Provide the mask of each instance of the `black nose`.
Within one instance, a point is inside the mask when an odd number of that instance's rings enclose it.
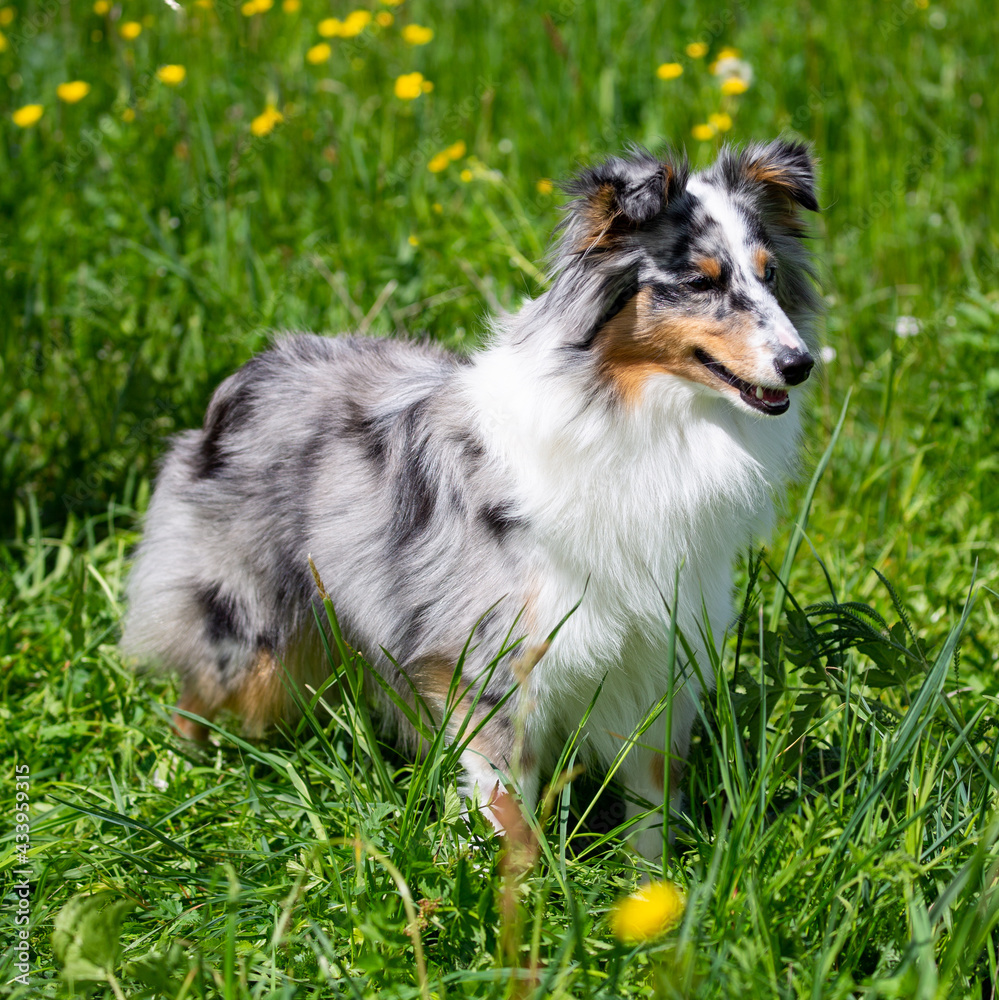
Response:
[[[814,365],[814,359],[805,351],[786,351],[775,359],[774,364],[777,371],[788,385],[798,385],[807,379]]]

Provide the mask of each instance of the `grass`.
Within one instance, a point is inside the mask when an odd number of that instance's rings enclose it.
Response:
[[[395,21],[331,43],[329,62],[306,62],[320,19],[347,13],[313,1],[248,16],[228,1],[174,15],[165,4],[130,0],[102,15],[83,5],[23,2],[0,10],[0,293],[2,581],[0,726],[13,805],[15,765],[30,766],[31,986],[17,984],[13,934],[5,938],[0,989],[14,996],[63,995],[74,971],[77,990],[132,996],[529,997],[991,997],[997,977],[997,740],[999,376],[997,353],[999,242],[988,202],[998,138],[989,104],[997,69],[985,5],[736,5],[718,11],[605,4],[373,5]],[[167,434],[199,422],[213,386],[282,328],[428,333],[459,351],[478,343],[486,310],[512,306],[544,287],[539,265],[560,197],[544,182],[629,141],[681,141],[697,165],[710,161],[720,140],[768,137],[787,128],[813,141],[823,164],[817,245],[828,308],[823,341],[837,352],[818,380],[808,468],[814,468],[846,414],[821,478],[798,485],[771,551],[743,568],[744,628],[726,644],[717,696],[704,706],[686,785],[690,807],[663,875],[688,892],[683,922],[661,939],[626,947],[609,932],[608,908],[648,873],[613,834],[623,813],[608,789],[576,830],[587,797],[560,786],[538,828],[538,856],[507,861],[478,816],[464,817],[454,791],[454,754],[440,743],[415,767],[376,741],[351,697],[266,745],[226,734],[204,755],[176,743],[165,722],[175,694],[167,680],[134,675],[115,650],[126,561]],[[755,72],[747,94],[723,98],[707,66],[723,45],[736,45]],[[6,915],[17,913],[14,810],[0,838]],[[409,102],[393,95],[395,77],[419,70],[435,89]],[[695,142],[690,129],[723,112],[734,122],[726,136]],[[79,104],[60,103],[55,86],[80,78],[92,88]],[[17,128],[9,113],[31,102],[46,108],[35,127]],[[258,137],[249,124],[272,103],[285,119]],[[185,81],[173,88],[153,76],[162,64],[184,64]],[[466,153],[435,174],[431,158],[459,141]],[[433,27],[428,45],[408,46],[402,25]],[[657,64],[681,62],[679,79],[657,79]],[[129,19],[144,25],[132,42],[119,33]],[[693,59],[684,46],[700,39],[710,54]]]

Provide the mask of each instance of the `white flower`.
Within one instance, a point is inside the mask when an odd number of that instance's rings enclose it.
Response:
[[[907,315],[900,315],[896,320],[894,329],[897,337],[904,338],[915,337],[920,332],[920,326],[919,322],[915,317]]]
[[[719,59],[713,66],[713,74],[723,80],[739,79],[748,87],[753,82],[753,68],[747,61],[731,56]]]
[[[835,348],[830,346],[822,346],[820,349],[820,357],[822,362],[827,364],[833,362],[837,356],[837,352]]]

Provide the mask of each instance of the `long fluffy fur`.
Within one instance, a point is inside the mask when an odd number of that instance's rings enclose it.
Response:
[[[781,141],[723,152],[711,170],[691,176],[685,161],[636,150],[579,175],[552,262],[553,287],[515,315],[499,317],[486,348],[465,361],[427,344],[350,337],[286,336],[220,385],[201,428],[177,436],[159,475],[130,583],[123,643],[127,652],[183,675],[183,707],[210,717],[224,707],[235,708],[257,729],[290,713],[279,674],[283,662],[302,683],[318,684],[325,673],[313,622],[310,553],[333,600],[345,635],[405,697],[415,690],[440,720],[455,663],[474,629],[462,683],[479,694],[478,712],[496,706],[515,683],[515,661],[525,648],[538,648],[570,608],[581,603],[528,676],[464,752],[465,790],[486,802],[509,777],[517,711],[524,717],[521,790],[530,805],[539,780],[602,686],[586,726],[587,750],[605,766],[665,691],[669,608],[696,653],[701,676],[712,686],[702,609],[717,643],[732,620],[732,564],[750,539],[770,529],[775,497],[793,471],[800,426],[799,398],[783,416],[745,399],[738,386],[762,384],[779,410],[784,392],[811,364],[806,351],[816,304],[797,208],[816,208],[812,160],[804,147]],[[673,746],[665,757],[663,717],[630,752],[620,773],[636,797],[662,801],[665,777],[685,756],[701,683],[689,664],[677,686],[671,712]],[[511,630],[525,642],[487,678],[483,672]],[[651,827],[636,842],[647,855],[662,851],[661,832]]]

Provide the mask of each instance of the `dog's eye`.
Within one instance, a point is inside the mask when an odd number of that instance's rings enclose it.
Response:
[[[707,291],[712,290],[715,286],[714,280],[707,276],[703,275],[699,275],[692,278],[686,283],[688,287],[695,291]]]
[[[775,280],[777,271],[776,266],[772,264],[768,264],[764,270],[763,280],[768,284],[772,284]]]

